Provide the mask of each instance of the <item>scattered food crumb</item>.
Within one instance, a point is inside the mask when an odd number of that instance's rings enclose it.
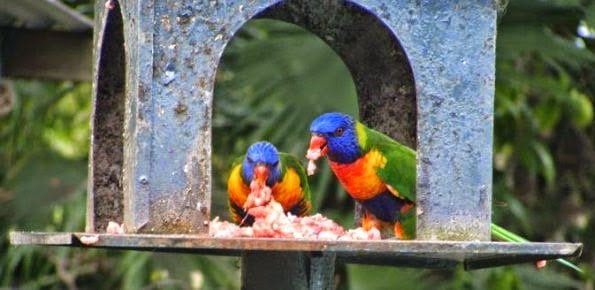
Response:
[[[111,221],[109,221],[108,225],[106,228],[106,233],[111,234],[123,234],[125,233],[124,226],[123,224],[119,224],[115,222]]]
[[[307,174],[310,176],[314,175],[317,169],[317,167],[315,161],[311,160],[309,160],[307,168]]]
[[[111,10],[115,8],[117,4],[115,0],[107,0],[105,3],[105,8],[109,10]]]
[[[307,168],[307,173],[309,176],[314,175],[317,169],[317,167],[315,161],[321,157],[322,153],[321,149],[308,149],[306,156],[307,159],[309,160]]]
[[[536,264],[536,268],[540,269],[545,267],[547,265],[547,261],[545,260],[539,260],[541,261],[537,261]]]
[[[91,245],[97,243],[99,239],[99,236],[97,235],[89,235],[87,236],[81,236],[80,239],[81,243],[82,243],[85,245]]]

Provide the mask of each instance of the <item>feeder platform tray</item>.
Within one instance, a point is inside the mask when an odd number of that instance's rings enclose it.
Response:
[[[430,268],[451,268],[460,263],[467,269],[475,269],[512,264],[580,256],[582,249],[582,243],[520,243],[464,241],[406,241],[392,240],[370,241],[332,241],[289,239],[245,238],[225,239],[199,235],[113,234],[72,232],[59,233],[45,232],[22,232],[16,231],[10,233],[10,240],[12,245],[39,245],[87,247],[165,252],[176,252],[215,255],[238,256],[247,251],[293,251],[308,252],[314,255],[335,254],[339,262],[366,264]],[[80,239],[86,236],[97,236],[97,242],[89,245],[83,244]]]

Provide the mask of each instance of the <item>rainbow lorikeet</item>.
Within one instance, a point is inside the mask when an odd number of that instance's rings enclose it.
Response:
[[[409,239],[415,237],[415,172],[416,160],[415,151],[393,140],[381,133],[368,128],[346,115],[338,113],[326,113],[313,121],[310,128],[312,135],[309,151],[307,157],[312,160],[327,155],[329,160],[330,167],[346,190],[349,195],[363,206],[362,227],[367,230],[373,227],[383,230],[388,226],[392,226],[396,237],[400,239]]]
[[[311,194],[305,171],[299,160],[293,156],[279,151],[271,143],[262,141],[252,144],[247,150],[246,154],[235,161],[228,179],[228,202],[231,215],[235,222],[242,225],[252,225],[254,218],[246,212],[245,204],[251,192],[251,187],[265,185],[270,188],[272,197],[282,205],[284,212],[289,212],[298,216],[302,216],[308,213],[311,208]]]
[[[327,156],[332,170],[349,195],[363,206],[364,212],[361,223],[365,229],[373,226],[382,230],[389,225],[393,226],[395,236],[400,239],[410,239],[415,237],[415,217],[416,155],[415,151],[383,134],[365,126],[348,115],[334,112],[321,115],[312,122],[310,127],[311,135],[310,146],[306,157],[311,160],[308,169],[308,174],[313,175],[315,168],[313,161],[323,156]],[[492,223],[492,234],[498,239],[514,242],[526,242],[526,240]],[[575,265],[563,259],[557,261],[578,271],[583,271]]]

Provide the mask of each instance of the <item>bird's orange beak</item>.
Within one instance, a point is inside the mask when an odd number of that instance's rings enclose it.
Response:
[[[255,166],[254,171],[254,178],[256,181],[258,185],[263,186],[266,184],[266,181],[269,175],[269,171],[268,167],[264,165],[259,164]]]
[[[308,151],[311,152],[319,152],[320,154],[317,158],[324,156],[325,156],[328,150],[327,146],[327,142],[325,138],[319,135],[313,134],[310,141],[310,146]]]

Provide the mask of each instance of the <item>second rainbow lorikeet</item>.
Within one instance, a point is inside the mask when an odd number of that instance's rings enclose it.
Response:
[[[361,223],[364,229],[375,227],[382,230],[392,225],[396,237],[400,239],[410,239],[415,237],[415,168],[416,156],[413,150],[393,140],[381,133],[366,127],[361,123],[356,121],[347,115],[336,113],[328,113],[322,115],[313,121],[310,128],[312,134],[307,159],[314,160],[327,155],[331,168],[349,195],[363,206],[364,212]]]
[[[349,195],[363,206],[364,212],[361,223],[363,228],[376,227],[382,230],[389,225],[393,226],[395,236],[400,239],[410,239],[415,238],[415,218],[416,154],[414,150],[379,132],[367,127],[360,122],[345,114],[333,112],[321,115],[312,122],[310,127],[311,135],[310,146],[306,156],[310,161],[307,174],[312,175],[315,169],[314,161],[323,156],[327,156],[332,170]],[[499,239],[512,242],[526,242],[526,240],[492,223],[492,234]],[[557,261],[577,271],[582,272],[577,266],[563,259]]]
[[[233,163],[228,182],[228,199],[230,213],[235,222],[242,225],[252,225],[254,218],[247,214],[245,204],[251,192],[251,187],[259,187],[266,186],[270,188],[272,197],[282,205],[284,212],[289,212],[297,216],[302,216],[308,213],[311,208],[311,194],[305,171],[298,159],[289,154],[280,152],[269,142],[262,141],[253,144],[248,148],[246,154]]]

